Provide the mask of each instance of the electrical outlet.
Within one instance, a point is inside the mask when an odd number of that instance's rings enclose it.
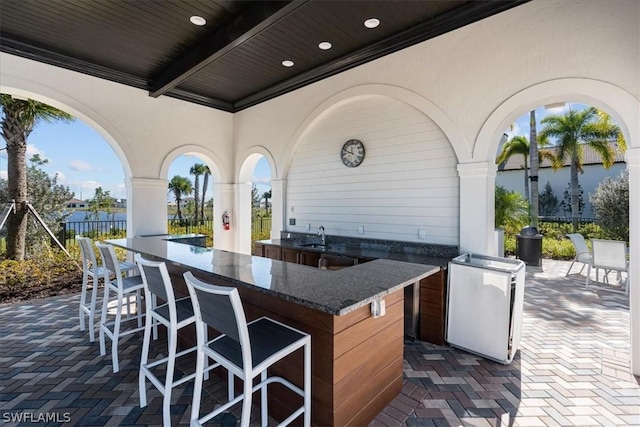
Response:
[[[289,221],[289,225],[293,225],[292,226],[296,225],[296,219],[294,218],[290,218]]]
[[[310,223],[307,223],[305,228],[306,228],[307,231],[310,231],[311,228]]]
[[[358,226],[358,234],[363,235],[364,233],[364,226]]]
[[[419,229],[418,231],[418,235],[419,239],[426,239],[426,230],[422,229]]]

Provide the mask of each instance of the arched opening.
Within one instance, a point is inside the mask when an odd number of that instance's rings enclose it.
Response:
[[[496,154],[497,171],[496,178],[496,227],[506,230],[505,248],[507,255],[515,255],[516,241],[515,236],[523,226],[534,225],[548,237],[542,241],[544,257],[567,258],[574,256],[572,247],[564,235],[575,231],[593,238],[621,239],[628,243],[628,227],[625,233],[620,234],[620,228],[613,229],[605,217],[598,189],[605,179],[617,179],[626,169],[625,155],[626,142],[619,131],[619,127],[606,112],[581,103],[567,101],[538,107],[519,117],[504,131],[503,140]],[[623,210],[627,215],[623,220],[628,225],[628,197]],[[575,192],[575,219],[572,211],[572,196]],[[600,125],[601,132],[593,131],[596,124]],[[616,211],[621,205],[620,198],[616,203]],[[534,165],[534,153],[539,153]]]
[[[239,187],[238,196],[239,228],[238,232],[239,244],[239,251],[243,253],[251,253],[253,241],[263,240],[272,238],[273,212],[273,192],[271,182],[274,176],[275,169],[273,160],[269,152],[261,147],[253,147],[241,165],[238,182]]]
[[[38,245],[59,245],[66,250],[76,246],[75,235],[82,235],[97,239],[125,237],[127,229],[127,192],[124,180],[129,166],[119,148],[108,136],[105,131],[86,115],[64,104],[39,95],[22,91],[3,88],[3,93],[12,97],[15,102],[33,100],[56,108],[72,117],[47,120],[39,119],[25,141],[27,145],[23,161],[26,167],[27,202],[30,206],[26,218],[27,223],[26,240],[27,256]],[[9,163],[7,150],[2,140],[0,156],[0,198],[4,212],[5,203],[10,201],[8,186],[8,169]],[[5,249],[3,237],[0,248]],[[10,109],[12,102],[4,106]]]
[[[215,183],[212,177],[211,169],[204,160],[196,154],[184,154],[175,158],[169,167],[167,179],[168,184],[167,201],[168,234],[199,234],[204,235],[206,239],[203,245],[207,247],[214,247],[214,189]]]
[[[515,94],[495,109],[481,128],[473,152],[474,159],[478,162],[492,163],[504,130],[520,116],[541,105],[548,105],[560,102],[575,102],[594,106],[607,112],[620,127],[628,147],[625,157],[629,172],[629,262],[628,266],[629,296],[630,331],[631,343],[630,350],[631,370],[634,375],[640,374],[640,342],[637,338],[640,330],[640,300],[638,296],[637,279],[640,275],[640,255],[637,249],[640,245],[640,204],[638,186],[640,182],[640,139],[639,124],[637,120],[637,112],[640,107],[637,99],[618,87],[600,81],[572,78],[549,81],[527,88]],[[488,185],[484,198],[493,200],[494,185]],[[493,206],[487,206],[488,216],[493,221]],[[495,180],[487,179],[495,185]]]

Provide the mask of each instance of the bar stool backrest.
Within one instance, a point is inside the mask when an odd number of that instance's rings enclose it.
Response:
[[[194,313],[196,317],[196,324],[203,322],[238,342],[242,345],[243,349],[248,348],[248,333],[246,321],[239,294],[237,289],[232,287],[225,287],[209,284],[196,279],[189,271],[184,276],[190,293],[194,308]]]
[[[98,267],[96,260],[95,253],[92,247],[92,242],[90,238],[86,237],[76,236],[76,239],[79,244],[81,252],[82,258],[83,269],[88,271],[89,270],[93,270],[95,271]]]
[[[112,245],[108,244],[104,244],[97,242],[96,246],[99,250],[102,258],[104,267],[115,275],[119,284],[121,281],[121,272],[119,263],[116,256],[115,251]]]
[[[157,262],[144,259],[140,254],[136,254],[135,259],[140,269],[142,277],[148,288],[150,293],[159,297],[163,300],[173,305],[175,301],[175,297],[168,272],[164,262]]]

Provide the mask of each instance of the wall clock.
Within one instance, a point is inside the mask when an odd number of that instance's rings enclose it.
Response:
[[[346,142],[342,147],[340,154],[341,159],[344,165],[348,167],[356,167],[360,165],[364,159],[365,155],[365,148],[362,142],[355,139],[351,139]]]

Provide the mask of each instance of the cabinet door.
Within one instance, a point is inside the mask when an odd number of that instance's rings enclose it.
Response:
[[[260,243],[254,242],[252,248],[252,255],[254,256],[258,256],[263,257],[264,255],[263,250],[263,246],[265,246]]]
[[[263,251],[263,255],[264,257],[276,260],[281,260],[281,248],[277,246],[265,245],[264,244]]]
[[[286,248],[282,248],[281,250],[282,252],[282,256],[281,260],[287,262],[294,263],[298,263],[300,251],[295,249]]]
[[[321,255],[319,253],[306,251],[301,251],[300,253],[299,264],[307,265],[309,266],[318,267],[320,258]]]
[[[446,283],[447,281],[446,270],[440,270],[439,272],[421,280],[420,285],[420,339],[434,344],[441,345],[445,345],[444,333],[446,314]]]

